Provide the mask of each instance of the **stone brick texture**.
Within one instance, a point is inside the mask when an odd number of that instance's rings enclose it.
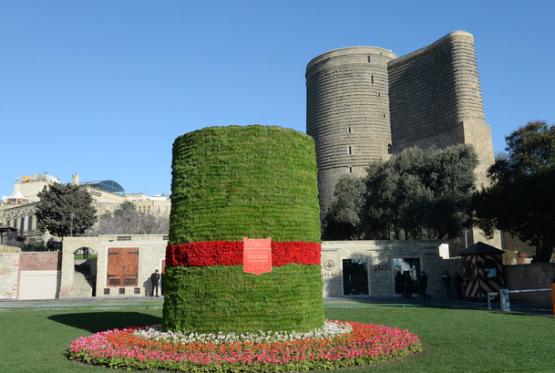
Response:
[[[19,270],[20,248],[15,247],[0,245],[0,299],[17,299],[18,278]]]
[[[56,270],[61,270],[61,259],[62,251],[55,251],[53,252],[22,252],[20,258],[20,271]]]
[[[317,161],[319,173],[319,192],[321,205],[329,207],[336,183],[343,175],[350,174],[361,176],[365,174],[365,169],[371,161],[388,159],[388,149],[391,143],[391,133],[389,121],[389,89],[387,63],[396,56],[390,51],[385,49],[372,47],[355,47],[331,51],[315,58],[308,65],[306,73],[307,97],[307,133],[313,137],[316,143]]]

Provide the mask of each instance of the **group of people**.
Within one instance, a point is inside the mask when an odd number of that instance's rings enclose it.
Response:
[[[463,278],[457,270],[453,278],[447,270],[442,274],[441,279],[445,292],[446,297],[451,299],[462,300],[463,298],[463,282],[464,282]]]
[[[427,293],[428,281],[428,277],[425,271],[421,272],[417,280],[413,280],[410,271],[406,270],[402,272],[398,271],[395,277],[395,291],[402,294],[403,298],[408,299],[412,299],[412,294],[418,292],[423,302],[431,302],[431,296]],[[447,298],[459,300],[463,300],[463,277],[456,271],[454,277],[451,276],[447,270],[442,275],[441,280],[443,284]]]
[[[401,293],[404,299],[412,299],[412,294],[417,291],[421,295],[423,302],[429,302],[431,298],[427,293],[428,278],[426,272],[423,270],[418,278],[418,281],[413,281],[410,271],[406,270],[401,273],[401,271],[398,271],[395,278],[395,287],[396,293]]]

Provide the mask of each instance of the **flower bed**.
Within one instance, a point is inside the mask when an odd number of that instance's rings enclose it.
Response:
[[[422,349],[419,337],[406,330],[379,325],[335,321],[326,323],[322,329],[303,333],[266,332],[227,335],[211,334],[163,333],[157,328],[132,328],[110,330],[79,338],[70,344],[68,354],[71,359],[93,364],[140,369],[163,369],[196,372],[258,372],[297,371],[313,369],[332,369],[342,367],[374,364],[395,358],[406,356]]]

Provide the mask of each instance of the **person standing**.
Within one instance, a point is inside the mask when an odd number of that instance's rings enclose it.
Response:
[[[400,268],[396,273],[394,281],[395,290],[395,294],[403,294],[402,287],[403,278],[401,272]]]
[[[452,278],[448,271],[446,270],[445,270],[441,277],[441,281],[443,284],[445,291],[445,296],[450,299],[453,298],[452,287]]]
[[[461,275],[457,272],[455,272],[454,281],[453,279],[454,285],[455,295],[457,300],[462,300],[463,298],[462,293],[463,295],[463,279]]]
[[[154,296],[154,293],[156,293],[156,297],[160,296],[159,295],[159,289],[160,275],[158,269],[156,269],[154,273],[150,276],[152,292],[151,290],[151,296]]]
[[[409,271],[404,271],[402,277],[402,289],[403,297],[406,299],[411,299],[412,297],[411,292],[412,294],[412,288],[411,290],[412,284],[412,280]]]
[[[431,297],[427,293],[428,278],[426,272],[422,271],[419,278],[419,291],[423,302],[429,302],[431,301]]]

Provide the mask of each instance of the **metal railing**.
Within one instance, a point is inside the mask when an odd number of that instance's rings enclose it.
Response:
[[[553,290],[550,288],[541,288],[537,289],[502,289],[498,292],[487,292],[487,300],[488,310],[492,310],[491,303],[496,297],[500,296],[500,307],[502,311],[509,312],[511,311],[510,306],[510,294],[527,293],[546,292],[550,292]]]

